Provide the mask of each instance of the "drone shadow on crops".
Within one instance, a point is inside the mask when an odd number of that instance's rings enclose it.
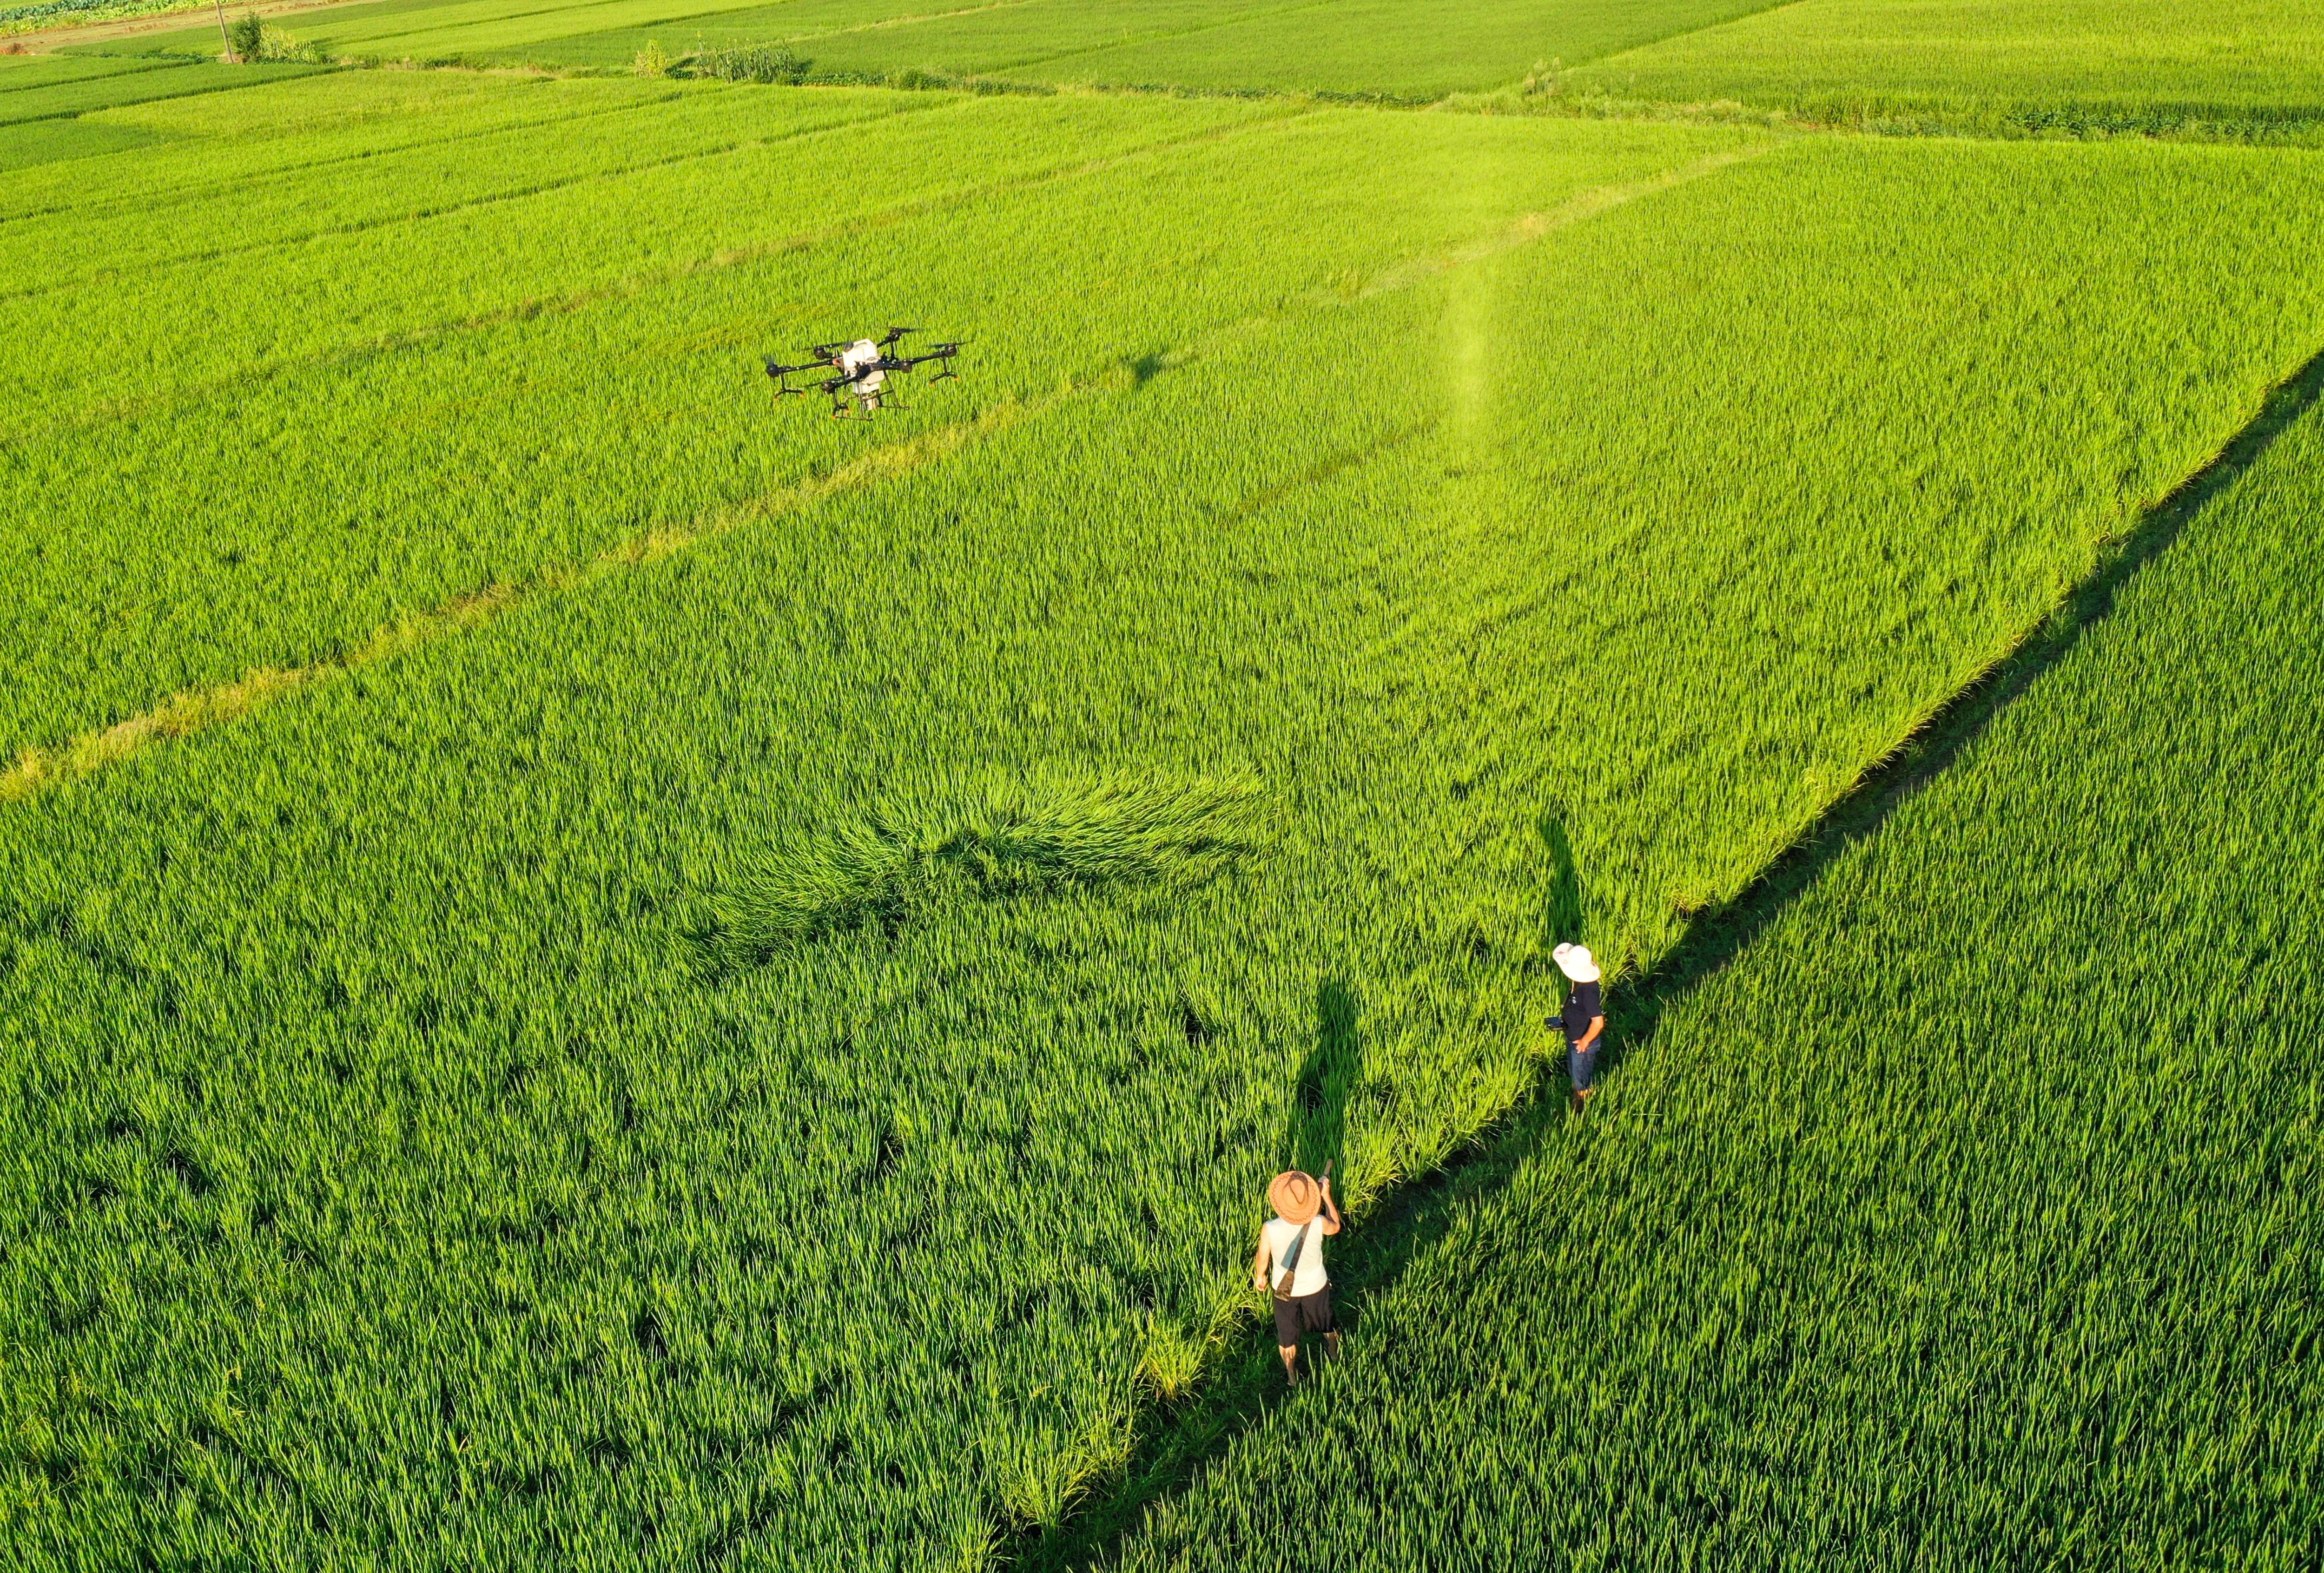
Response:
[[[1623,1053],[1648,1050],[1664,1015],[1740,953],[1843,853],[1877,832],[1901,802],[1946,771],[2003,712],[2110,613],[2120,588],[2172,542],[2185,524],[2254,464],[2281,433],[2324,394],[2324,352],[2274,390],[2261,411],[2212,459],[2114,543],[2092,573],[2011,654],[1941,708],[1914,735],[1834,805],[1731,906],[1699,915],[1673,952],[1649,974],[1608,992],[1608,1075],[1618,1074]],[[1125,1470],[1056,1527],[1027,1534],[1012,1550],[1016,1568],[1047,1569],[1102,1566],[1150,1506],[1179,1494],[1241,1432],[1278,1405],[1287,1394],[1269,1329],[1253,1328],[1239,1338],[1202,1389],[1151,1413]],[[1466,1209],[1502,1190],[1522,1164],[1573,1128],[1558,1081],[1551,1081],[1436,1172],[1403,1188],[1336,1241],[1332,1261],[1336,1305],[1350,1333],[1346,1357],[1360,1358],[1365,1311]],[[1579,929],[1581,894],[1561,820],[1551,814],[1539,825],[1553,868],[1548,924],[1554,934]],[[1329,1084],[1321,1059],[1339,1019],[1342,1043],[1355,1046],[1354,998],[1327,983],[1319,994],[1319,1048],[1301,1073]],[[1295,1143],[1301,1157],[1313,1152],[1304,1130]]]

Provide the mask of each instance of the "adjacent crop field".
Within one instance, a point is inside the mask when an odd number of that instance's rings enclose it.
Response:
[[[316,69],[312,67],[276,66],[245,69],[201,64],[165,58],[108,58],[95,60],[52,58],[32,62],[0,78],[0,130],[42,122],[61,120],[119,106],[228,89],[245,89]]]
[[[2315,1354],[2324,1296],[2324,1081],[2306,1044],[2324,937],[2324,805],[2311,762],[2324,747],[2324,419],[2312,411],[2126,590],[2117,611],[1873,839],[1841,855],[1770,931],[1635,1041],[1589,1126],[1543,1124],[1536,1153],[1502,1194],[1467,1207],[1367,1317],[1350,1355],[1129,1543],[1121,1568],[1494,1568],[1545,1558],[1563,1566],[2307,1567],[2324,1553],[2324,1371]]]
[[[935,23],[799,46],[828,69],[990,70],[1007,77],[1074,83],[1160,84],[1196,87],[1301,89],[1416,100],[1508,86],[1550,60],[1579,61],[1757,10],[1769,0],[1623,0],[1579,5],[1546,0],[1514,5],[1472,0],[1421,9],[1392,0],[1327,0],[1323,4],[1271,5],[1225,20],[1131,30],[1127,38],[1035,28]]]
[[[989,75],[1026,81],[1311,90],[1427,100],[1454,90],[1503,87],[1553,60],[1574,63],[1752,13],[1768,0],[1535,0],[1515,5],[1467,0],[1422,12],[1380,0],[1150,0],[1131,8],[1099,0],[780,0],[724,5],[718,0],[593,0],[582,5],[512,8],[503,0],[415,5],[395,0],[293,18],[299,35],[347,59],[624,66],[650,41],[678,53],[704,45],[788,43],[825,72],[883,77],[904,71]],[[190,28],[134,47],[214,53],[215,34]]]
[[[1580,924],[1615,971],[1627,1062],[1587,1131],[1545,1136],[1527,1169],[1371,1304],[1345,1366],[1120,1552],[1138,1567],[1271,1556],[1268,1515],[1340,1514],[1328,1563],[1513,1561],[1549,1527],[1576,1563],[1913,1558],[1922,1532],[2013,1560],[2299,1563],[2314,1546],[2315,1384],[2292,1363],[2317,1265],[2301,1203],[2316,1098],[2269,1013],[2302,994],[2301,905],[2253,913],[2255,869],[2313,862],[2296,742],[2259,725],[2313,685],[2295,527],[2322,438],[2295,431],[1969,759],[1641,1041],[1683,944],[1976,676],[2008,654],[2324,347],[2323,188],[2304,149],[1848,137],[1701,120],[1351,107],[1305,94],[972,91],[176,62],[161,52],[1,68],[0,194],[0,1540],[36,1566],[980,1567],[1066,1519],[1244,1335],[1240,1259],[1268,1173],[1330,1158],[1371,1217],[1540,1089],[1553,942]],[[1358,6],[785,4],[687,14],[710,42],[791,38],[830,69],[1436,97],[1741,14],[1689,3],[1394,17]],[[387,3],[301,23],[341,56],[627,61],[671,7]],[[868,425],[773,400],[757,356],[896,321],[967,341],[961,375]],[[2252,988],[2200,1066],[2201,994],[2117,986],[2183,946],[2218,952]],[[1313,1423],[1378,1467],[1293,1482],[1284,1437]],[[1543,1459],[1569,1455],[1621,1500],[1569,1496]],[[1555,111],[1564,80],[1489,106]],[[2252,671],[2211,714],[2186,696]]]
[[[2027,134],[2129,132],[2324,141],[2324,13],[2268,0],[1808,0],[1610,57],[1572,73],[1572,86],[1622,95],[1686,101],[1735,100],[1836,121]]]

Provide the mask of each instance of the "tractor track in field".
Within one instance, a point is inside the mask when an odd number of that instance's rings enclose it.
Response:
[[[1899,805],[1949,770],[2004,713],[2111,614],[2120,590],[2176,540],[2186,524],[2262,457],[2283,431],[2324,398],[2324,349],[2269,390],[2255,414],[2209,460],[2102,547],[2098,564],[2013,645],[1914,725],[1894,749],[1866,768],[1729,904],[1699,915],[1670,954],[1648,973],[1609,986],[1604,1078],[1619,1077],[1626,1058],[1651,1051],[1661,1019],[1736,959],[1841,856],[1878,832]],[[1225,1341],[1217,1365],[1193,1394],[1157,1411],[1160,1423],[1144,1425],[1127,1464],[1056,1526],[1022,1532],[1003,1549],[1005,1566],[1046,1573],[1106,1567],[1151,1509],[1174,1500],[1240,1437],[1283,1405],[1286,1396],[1269,1329],[1245,1325]],[[1334,1302],[1350,1333],[1345,1358],[1360,1358],[1365,1314],[1470,1205],[1501,1191],[1536,1154],[1572,1134],[1563,1098],[1543,1098],[1539,1079],[1527,1096],[1479,1129],[1436,1170],[1386,1191],[1344,1235],[1333,1259]]]
[[[968,419],[867,451],[828,471],[692,521],[637,533],[581,559],[542,568],[520,580],[488,584],[383,625],[340,654],[302,665],[256,667],[235,679],[186,688],[129,717],[49,745],[27,745],[0,773],[0,803],[21,801],[99,773],[159,744],[195,734],[253,713],[286,695],[492,621],[510,610],[549,595],[576,590],[711,541],[757,522],[789,514],[848,488],[908,474],[1084,397],[1137,384],[1216,355],[1257,333],[1307,312],[1344,308],[1516,248],[1642,198],[1706,176],[1783,144],[1774,141],[1720,152],[1655,176],[1590,189],[1553,208],[1520,216],[1490,235],[1389,264],[1355,291],[1317,290],[1215,326],[1187,344],[1129,364],[1111,363],[1050,392],[1005,400]],[[1375,447],[1353,464],[1369,462],[1386,447]]]

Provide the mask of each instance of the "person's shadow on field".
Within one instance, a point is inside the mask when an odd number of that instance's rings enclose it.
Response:
[[[1314,1174],[1342,1156],[1347,1103],[1362,1077],[1360,1004],[1352,988],[1341,977],[1330,977],[1319,983],[1316,995],[1316,1037],[1295,1080],[1293,1099],[1281,1154],[1282,1166]],[[1586,915],[1576,863],[1562,814],[1544,814],[1536,825],[1552,861],[1544,912],[1544,957],[1561,941],[1581,941]],[[1564,1001],[1561,977],[1558,1004]]]
[[[1544,932],[1538,952],[1556,991],[1549,1020],[1543,1025],[1554,1034],[1557,1029],[1556,1015],[1567,1000],[1572,986],[1547,961],[1560,943],[1583,943],[1586,911],[1576,863],[1563,814],[1554,811],[1543,814],[1536,825],[1550,860],[1549,882],[1545,895]],[[1608,1032],[1598,1051],[1601,1077],[1618,1062],[1620,1050]]]
[[[1545,899],[1544,954],[1547,954],[1558,943],[1582,943],[1583,935],[1584,911],[1577,869],[1563,815],[1553,812],[1541,816],[1537,828],[1551,859],[1550,882]]]
[[[1317,1035],[1297,1074],[1284,1145],[1285,1166],[1319,1176],[1325,1164],[1341,1158],[1348,1100],[1362,1075],[1358,998],[1343,980],[1330,977],[1318,985],[1316,1005]]]

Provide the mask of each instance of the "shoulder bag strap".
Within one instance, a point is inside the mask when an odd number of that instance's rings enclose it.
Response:
[[[1274,1290],[1277,1295],[1289,1299],[1295,1279],[1296,1270],[1304,1250],[1304,1246],[1314,1223],[1312,1218],[1300,1230],[1288,1250],[1284,1253],[1278,1263],[1281,1274]]]

